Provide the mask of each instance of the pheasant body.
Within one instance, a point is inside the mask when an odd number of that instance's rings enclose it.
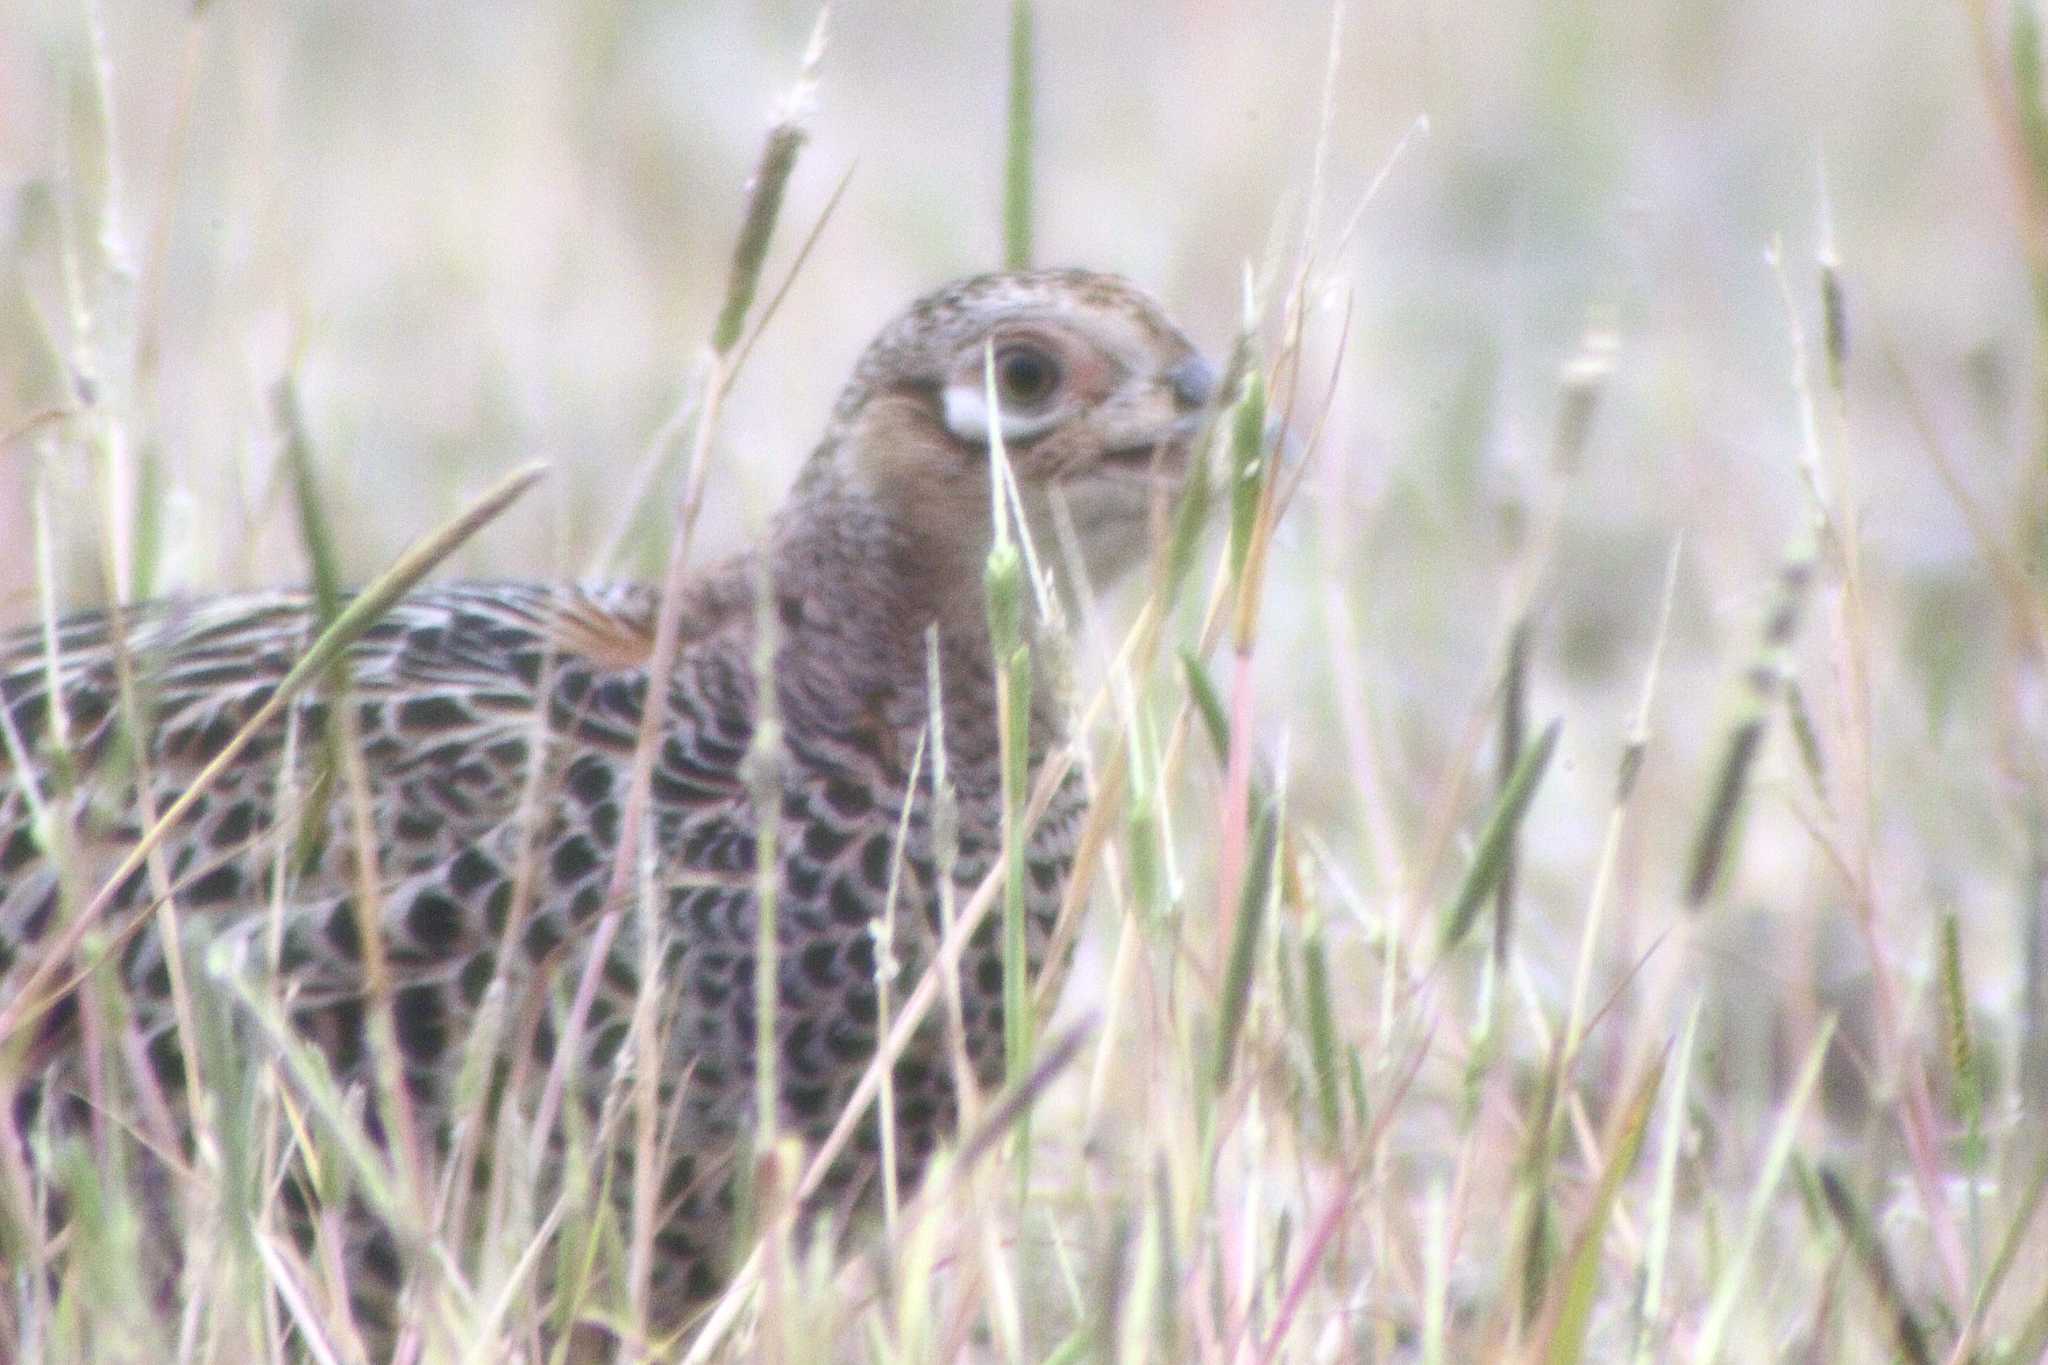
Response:
[[[661,712],[641,844],[651,863],[625,883],[653,886],[652,953],[630,908],[604,961],[572,1075],[594,1116],[620,1062],[643,987],[656,991],[663,1133],[653,1299],[668,1322],[716,1287],[728,1254],[732,1164],[754,1110],[758,841],[772,822],[777,872],[777,1071],[782,1122],[813,1144],[833,1125],[878,1039],[877,936],[894,885],[894,957],[916,973],[939,936],[941,864],[929,747],[941,734],[958,813],[951,879],[964,902],[1000,849],[1000,754],[980,574],[989,533],[987,427],[1001,420],[1029,517],[1062,500],[1094,574],[1109,577],[1143,545],[1144,512],[1178,475],[1208,380],[1194,352],[1142,294],[1105,276],[1049,272],[968,280],[922,302],[872,345],[762,549],[706,573],[688,589],[677,666],[652,692]],[[253,979],[273,979],[293,1027],[317,1043],[343,1087],[371,1085],[364,923],[375,923],[407,1091],[421,1129],[446,1147],[458,1070],[494,988],[512,1005],[493,1059],[493,1105],[546,1074],[612,884],[660,603],[652,589],[491,583],[418,590],[369,627],[331,678],[297,698],[205,793],[147,871],[123,884],[109,913],[126,1011],[144,1059],[133,1076],[97,1077],[80,1066],[81,997],[65,994],[39,1016],[23,1058],[0,1061],[21,1134],[44,1108],[84,1112],[157,1087],[177,1108],[191,1089],[156,906],[166,903]],[[81,615],[1,640],[0,1002],[17,991],[53,930],[266,700],[319,628],[305,594],[267,593]],[[926,1027],[893,1072],[900,1173],[911,1177],[949,1129],[956,1100],[941,1032]],[[1073,776],[1031,832],[1025,858],[1030,960],[1039,967],[1062,895],[1086,796]],[[964,1039],[981,1083],[1000,1079],[1002,961],[994,933],[982,933],[961,963]],[[1063,701],[1035,688],[1029,734],[1033,770],[1065,735]],[[878,1169],[871,1135],[834,1169],[826,1198],[855,1201]],[[974,409],[989,356],[1006,391],[998,412]],[[397,1290],[408,1270],[388,1247],[361,1260]],[[126,722],[119,669],[127,661],[140,724]],[[768,786],[751,779],[750,753],[774,752]],[[934,729],[929,658],[936,657],[944,726]],[[776,742],[756,744],[770,684]]]

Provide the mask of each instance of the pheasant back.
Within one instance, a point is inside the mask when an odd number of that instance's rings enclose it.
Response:
[[[425,1126],[445,1137],[447,1096],[486,993],[498,981],[531,1009],[526,1073],[552,1065],[563,993],[581,979],[618,845],[632,755],[650,685],[645,665],[657,603],[645,589],[586,590],[506,584],[440,588],[406,599],[356,644],[339,674],[256,737],[162,846],[158,877],[136,873],[115,898],[119,981],[154,1082],[175,1096],[187,1084],[163,936],[139,917],[167,897],[209,941],[279,980],[292,1023],[316,1041],[342,1084],[370,1083],[362,896],[373,896],[406,1090]],[[67,759],[43,768],[0,765],[0,949],[17,979],[76,891],[87,887],[254,714],[313,635],[316,615],[304,596],[267,595],[132,612],[125,641],[145,722],[139,745],[121,714],[112,618],[98,613],[65,620],[49,643],[34,631],[7,639],[0,682],[16,752],[59,744]],[[657,1281],[681,1299],[713,1289],[727,1236],[729,1156],[754,1106],[757,807],[742,767],[755,739],[750,611],[740,592],[700,594],[683,660],[672,679],[646,807],[661,970],[663,1112],[674,1111]],[[894,881],[898,955],[915,968],[937,932],[937,871],[928,801],[875,727],[815,713],[797,689],[784,689],[777,835],[778,1067],[784,1121],[815,1142],[824,1136],[874,1052],[878,1030],[877,935]],[[647,956],[628,919],[600,971],[576,1070],[594,1107],[625,1041]],[[935,1037],[925,1037],[895,1070],[896,1123],[908,1162],[921,1163],[940,1139],[954,1101]],[[73,1064],[82,996],[70,993],[38,1020],[20,1116],[84,1091]],[[964,1012],[970,1051],[988,1082],[1000,1053],[1000,957],[986,936],[967,957]],[[1072,799],[1040,825],[1030,856],[1034,944],[1049,931],[1076,817]],[[366,880],[340,743],[362,763],[374,875]],[[954,876],[971,891],[994,852],[972,819],[963,832]],[[845,1192],[873,1174],[865,1156],[834,1175]]]

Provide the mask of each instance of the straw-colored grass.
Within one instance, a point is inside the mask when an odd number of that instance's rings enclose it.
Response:
[[[179,1139],[147,1089],[78,1136],[0,1116],[0,1361],[359,1359],[338,1214],[302,1247],[279,1201],[286,1170],[365,1205],[440,1270],[417,1285],[401,1355],[434,1360],[563,1359],[598,1326],[627,1357],[786,1361],[2037,1360],[2048,1343],[2048,306],[2048,131],[2035,0],[1963,4],[1937,39],[1900,5],[1869,41],[1945,62],[1868,72],[1763,1],[1724,7],[1773,43],[1666,15],[1496,13],[1414,38],[1375,10],[1128,6],[1082,19],[1022,0],[944,18],[730,6],[155,7],[85,1],[8,15],[0,84],[23,97],[0,341],[0,617],[29,625],[72,605],[306,579],[331,603],[327,630],[270,705],[323,674],[375,611],[427,571],[636,573],[667,588],[654,666],[675,656],[680,583],[760,525],[860,338],[918,282],[1058,251],[1147,277],[1229,363],[1198,483],[1158,517],[1154,562],[1078,620],[1048,583],[1079,571],[1071,546],[1030,543],[996,453],[987,591],[1004,709],[1005,859],[946,911],[947,945],[920,977],[889,977],[892,923],[877,924],[886,1043],[824,1148],[779,1138],[766,1065],[741,1271],[684,1340],[645,1329],[657,1201],[659,943],[633,843],[660,717],[642,734],[602,937],[639,915],[643,991],[621,1069],[593,1123],[560,1060],[531,1107],[482,1108],[507,1002],[486,998],[445,1152],[410,1127],[387,1018],[372,1010],[379,1094],[345,1095],[254,971],[169,919],[110,920],[108,888],[153,862],[148,838],[103,885],[69,877],[66,922],[0,997],[0,1099],[20,1083],[18,1038],[60,990],[82,983],[91,1065],[109,1079],[139,1072],[111,957],[127,934],[172,932],[179,1043],[207,1098]],[[958,1020],[958,950],[987,921],[1005,941],[1006,1084],[965,1104],[962,1132],[918,1188],[888,1186],[860,1226],[807,1240],[795,1214],[838,1150],[889,1111],[887,1058],[928,1021]],[[1025,980],[1019,847],[1061,779],[1078,768],[1095,794],[1057,936],[1072,970]],[[1971,105],[1950,163],[1884,179],[1897,98]],[[1173,147],[1201,160],[1148,248],[1125,213]],[[1068,697],[1079,741],[1029,773],[1023,722],[1038,689]],[[1697,234],[1611,249],[1573,224],[1631,232],[1633,193]],[[143,1209],[180,1218],[177,1293],[158,1300]],[[596,974],[561,985],[559,1059],[575,1056]],[[1822,166],[1787,191],[1728,150]],[[1836,122],[1773,99],[1837,78]],[[1961,251],[2009,287],[1988,299],[1934,249]],[[1462,79],[1411,88],[1387,48]],[[1610,124],[1656,148],[1657,174],[1611,148]],[[1693,49],[1736,90],[1699,91],[1679,58]],[[774,1029],[774,955],[761,952],[757,1023]],[[552,1144],[575,1175],[557,1190],[532,1178]],[[336,792],[361,806],[344,722]],[[771,716],[747,771],[775,782]],[[916,757],[947,799],[944,737]],[[172,1188],[140,1193],[147,1144]]]

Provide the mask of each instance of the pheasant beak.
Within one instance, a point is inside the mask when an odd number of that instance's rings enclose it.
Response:
[[[1183,411],[1196,414],[1208,404],[1214,395],[1218,379],[1216,368],[1198,353],[1193,353],[1166,373],[1165,378],[1174,395],[1176,401]]]
[[[1184,472],[1191,447],[1209,415],[1209,406],[1217,391],[1218,377],[1214,366],[1198,353],[1190,353],[1148,386],[1148,396],[1132,406],[1137,410],[1124,419],[1132,424],[1125,440],[1112,440],[1101,462],[1105,469],[1139,473],[1165,473],[1177,479]]]

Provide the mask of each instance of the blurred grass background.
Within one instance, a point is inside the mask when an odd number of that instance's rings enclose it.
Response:
[[[1940,914],[1956,914],[1970,1006],[1999,1075],[1988,1114],[2013,1202],[2038,1150],[2048,1062],[2036,1060],[2048,883],[2048,691],[2022,606],[2000,589],[1930,449],[1948,458],[2043,612],[2042,315],[2028,257],[2031,188],[2013,137],[2007,11],[1958,3],[1401,4],[1345,7],[1318,220],[1334,255],[1312,262],[1304,409],[1344,355],[1316,465],[1273,553],[1259,653],[1259,745],[1284,759],[1292,822],[1311,836],[1344,1036],[1385,1058],[1427,1038],[1422,1068],[1385,1123],[1370,1199],[1392,1260],[1322,1306],[1348,1342],[1411,1341],[1421,1312],[1426,1191],[1451,1192],[1459,1271],[1483,1286],[1500,1272],[1488,1225],[1512,1187],[1522,1077],[1467,1093],[1477,959],[1432,960],[1427,935],[1485,809],[1497,677],[1518,586],[1534,574],[1530,714],[1564,717],[1563,740],[1522,830],[1512,1011],[1563,1010],[1619,762],[1655,636],[1667,561],[1683,545],[1650,741],[1602,935],[1583,1081],[1596,1123],[1622,1077],[1704,1003],[1681,1200],[1675,1341],[1691,1330],[1790,1080],[1830,1011],[1842,1017],[1805,1150],[1849,1161],[1923,1313],[1941,1291],[1893,1114],[1902,1052],[1923,1054],[1953,1138],[1937,977]],[[293,373],[347,576],[361,582],[478,488],[532,456],[556,475],[457,558],[463,575],[581,575],[628,509],[617,500],[688,381],[720,295],[748,170],[816,16],[810,4],[527,3],[146,5],[5,0],[0,61],[0,622],[34,618],[34,471],[47,485],[60,599],[103,597],[108,505],[85,447],[38,420],[90,381],[142,482],[143,589],[159,595],[304,579],[270,390]],[[1327,5],[1049,2],[1037,6],[1038,260],[1124,272],[1149,287],[1219,357],[1236,329],[1243,267],[1300,235],[1333,25]],[[729,399],[716,449],[700,559],[748,541],[817,435],[835,389],[869,335],[915,293],[1000,261],[1007,5],[919,2],[838,13],[770,279],[850,170],[849,189]],[[1866,620],[1844,626],[1837,582],[1817,583],[1792,664],[1828,766],[1815,784],[1780,713],[1765,742],[1734,865],[1704,913],[1682,909],[1683,869],[1785,554],[1807,520],[1787,297],[1765,256],[1778,241],[1836,476],[1857,520]],[[1767,1251],[1734,1356],[1759,1359],[1801,1331],[1827,1256],[1820,1230]],[[1550,468],[1563,370],[1593,328],[1614,346],[1589,440],[1568,482]],[[1090,1158],[1142,1201],[1155,1096],[1133,1054]],[[1849,352],[1839,416],[1824,376],[1817,254],[1831,241],[1846,296]],[[616,570],[655,579],[682,462],[673,452]],[[1815,832],[1868,826],[1875,932],[1857,931],[1854,896]],[[1870,800],[1842,791],[1854,734],[1849,639],[1870,659]],[[1067,1005],[1102,991],[1117,925],[1099,906]],[[2047,1262],[2035,1239],[1996,1322],[2027,1321]],[[1903,1013],[1890,1033],[1872,1001],[1871,944],[1898,979]],[[1845,1359],[1884,1358],[1891,1338],[1880,1328],[1829,1338]],[[1215,777],[1195,765],[1187,801],[1213,800]],[[1390,937],[1422,957],[1387,974]],[[1198,940],[1210,894],[1182,906]]]

